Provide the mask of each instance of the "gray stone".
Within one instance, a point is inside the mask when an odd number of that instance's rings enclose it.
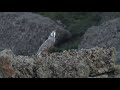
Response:
[[[94,26],[88,29],[84,35],[82,40],[81,41],[80,46],[79,44],[79,49],[83,49],[81,48],[86,49],[96,47],[96,46],[101,47],[107,48],[111,47],[115,47],[116,51],[116,57],[117,59],[116,64],[120,64],[120,18],[119,18],[105,22],[98,26]]]
[[[70,32],[69,32],[62,27],[56,24],[54,21],[47,17],[44,17],[40,15],[28,12],[0,12],[0,50],[2,50],[6,48],[9,49],[11,49],[15,54],[20,55],[31,55],[35,54],[40,46],[48,37],[50,33],[54,30],[58,31],[57,32],[57,37],[56,44],[59,43],[60,43],[64,40],[68,39],[71,35]]]
[[[106,73],[105,75],[101,75],[93,77],[90,78],[108,78],[108,75]]]
[[[102,48],[94,47],[96,48],[78,50],[74,50],[74,49],[66,51],[52,53],[40,58],[34,58],[27,56],[23,56],[19,55],[17,56],[10,50],[8,50],[6,49],[0,52],[0,76],[1,78],[5,77],[18,78],[83,78],[94,77],[107,73],[115,71],[114,65],[115,65],[115,52],[113,48],[105,49],[107,48]],[[11,57],[12,56],[14,57]]]
[[[67,77],[78,78],[85,76],[84,77],[92,76],[96,76],[101,74],[110,72],[114,70],[115,58],[115,53],[114,48],[107,49],[101,48],[96,47],[96,48],[87,49],[79,50],[73,50],[65,51],[58,53],[53,53],[45,57],[42,57],[37,63],[39,67],[37,71],[38,75],[38,77],[65,77],[63,78]],[[40,65],[39,63],[40,61]]]

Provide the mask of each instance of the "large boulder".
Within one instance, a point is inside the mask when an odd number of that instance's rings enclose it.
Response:
[[[57,30],[56,40],[56,44],[60,43],[64,40],[68,39],[71,35],[70,32],[69,32],[62,27],[56,24],[54,21],[47,17],[44,17],[40,15],[28,12],[0,12],[0,50],[2,50],[6,48],[12,49],[13,52],[18,55],[30,55],[35,54],[42,43],[47,39],[49,35],[53,30]]]
[[[81,41],[80,46],[79,44],[79,49],[85,48],[83,49],[91,48],[96,46],[103,47],[115,47],[117,52],[116,53],[117,59],[116,64],[120,64],[120,18],[119,18],[105,22],[98,26],[94,26],[88,29],[84,35],[82,40]]]

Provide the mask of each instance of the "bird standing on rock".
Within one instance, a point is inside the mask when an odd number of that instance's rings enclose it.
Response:
[[[42,55],[48,54],[49,50],[54,47],[55,41],[56,31],[52,31],[52,32],[48,38],[40,47],[36,55],[37,59],[38,58],[42,57]]]

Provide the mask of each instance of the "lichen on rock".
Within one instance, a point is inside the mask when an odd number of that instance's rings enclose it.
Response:
[[[27,56],[23,56],[19,55],[17,56],[12,53],[7,55],[4,54],[4,51],[6,52],[10,52],[6,50],[0,51],[0,58],[4,57],[8,58],[8,61],[4,60],[5,63],[9,62],[11,63],[7,64],[10,68],[9,67],[5,72],[9,71],[8,69],[9,69],[14,73],[9,75],[13,78],[88,78],[93,77],[91,78],[102,77],[110,77],[109,73],[111,73],[115,72],[115,52],[114,48],[104,48],[94,47],[96,48],[78,50],[74,50],[74,49],[66,51],[66,50],[62,52],[56,52],[49,54],[46,56],[39,58],[34,58]],[[3,70],[1,66],[0,69],[0,77],[4,77],[2,75]],[[2,63],[3,58],[0,63],[1,64],[4,66],[6,66],[7,65]],[[13,54],[12,56],[11,54]]]

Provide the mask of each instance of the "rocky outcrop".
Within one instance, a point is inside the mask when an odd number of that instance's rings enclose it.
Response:
[[[12,63],[9,58],[5,57],[7,58],[3,57],[0,57],[0,78],[8,78],[15,77],[15,73],[16,75],[14,68],[12,67]]]
[[[109,77],[109,73],[112,73],[111,77],[115,77],[115,75],[119,76],[119,74],[117,74],[119,70],[117,69],[115,69],[115,49],[113,48],[106,49],[104,48],[100,48],[96,47],[96,48],[87,49],[77,50],[73,50],[65,51],[58,53],[59,52],[49,54],[46,56],[39,58],[34,58],[26,56],[20,56],[22,55],[15,56],[11,51],[6,49],[1,52],[0,53],[0,64],[2,67],[0,67],[0,77],[2,78],[6,77],[17,78],[90,78]],[[6,65],[9,66],[6,71],[5,71],[3,67],[4,65],[5,67],[7,62],[10,62]],[[4,72],[5,73],[9,72],[7,71],[11,71],[11,73],[9,74],[5,74],[7,76],[4,76]],[[4,61],[5,63],[2,63],[1,61]],[[115,70],[117,70],[115,74]],[[7,57],[7,61],[6,61],[6,59]]]
[[[50,18],[44,17],[40,15],[28,12],[0,12],[0,50],[2,50],[6,48],[11,49],[15,54],[20,55],[31,55],[35,54],[42,43],[47,39],[49,35],[53,30],[57,30],[56,41],[56,43],[60,43],[64,40],[68,39],[71,35],[70,32],[69,32],[62,27],[58,25],[52,20]]]
[[[102,47],[107,47],[107,48],[111,47],[115,47],[117,52],[116,53],[117,60],[116,63],[119,64],[120,64],[120,18],[116,18],[118,19],[111,20],[104,23],[98,26],[94,26],[88,29],[84,35],[83,40],[82,38],[81,42],[79,46],[79,49],[85,48],[84,49],[92,48],[97,46]]]
[[[44,75],[48,75],[48,72],[40,72],[41,71],[51,71],[52,74],[49,73],[49,76],[53,77],[55,75],[60,78],[61,77],[65,77],[65,78],[67,77],[76,78],[92,76],[92,77],[103,74],[109,72],[111,72],[113,70],[114,66],[114,50],[112,49],[93,48],[93,49],[84,50],[76,51],[78,50],[73,50],[65,51],[61,53],[55,53],[51,54],[46,57],[42,58],[40,62],[44,62],[37,66],[41,66],[40,67],[38,70],[41,74],[37,74],[39,75],[43,74]],[[46,64],[43,64],[44,63]]]

